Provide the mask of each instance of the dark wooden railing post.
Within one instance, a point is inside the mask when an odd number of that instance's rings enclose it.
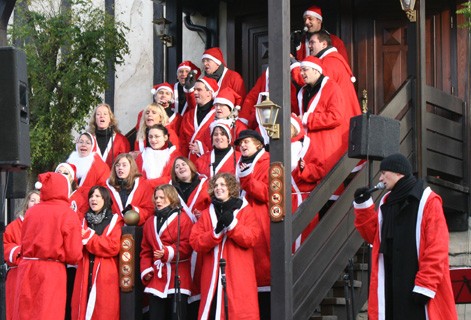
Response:
[[[143,285],[140,278],[140,258],[139,256],[142,238],[142,227],[132,226],[123,226],[122,231],[121,244],[119,256],[119,270],[120,292],[120,319],[127,319],[140,320],[144,317],[142,313],[143,307]]]

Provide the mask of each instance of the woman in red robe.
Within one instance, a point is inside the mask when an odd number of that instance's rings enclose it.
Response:
[[[75,279],[74,292],[72,298],[72,319],[119,319],[120,311],[120,300],[118,266],[117,256],[120,248],[121,229],[123,221],[120,215],[111,211],[111,197],[108,190],[101,186],[93,186],[88,193],[89,209],[82,221],[83,259],[79,262]]]

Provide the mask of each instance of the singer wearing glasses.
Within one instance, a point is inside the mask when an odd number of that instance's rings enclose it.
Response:
[[[191,281],[190,268],[190,259],[192,251],[189,241],[190,232],[193,224],[187,214],[181,214],[181,206],[177,191],[172,185],[167,184],[156,187],[153,197],[155,207],[154,216],[148,219],[144,225],[143,236],[141,247],[140,260],[141,278],[145,287],[144,292],[149,293],[149,319],[186,319],[187,301],[190,294]]]
[[[412,168],[407,158],[398,152],[383,159],[380,165],[380,181],[389,192],[384,195],[376,212],[371,192],[381,188],[381,183],[371,190],[366,186],[355,191],[355,226],[366,241],[373,245],[371,261],[372,265],[368,311],[369,319],[408,319],[425,320],[448,319],[452,320],[457,318],[449,271],[448,252],[449,235],[443,211],[441,197],[424,185],[424,181],[416,179],[412,174]]]
[[[214,176],[210,181],[208,192],[211,196],[212,202],[209,208],[203,211],[200,218],[193,227],[189,242],[193,248],[202,258],[201,289],[201,300],[198,319],[259,319],[257,291],[254,262],[253,249],[260,235],[260,228],[249,204],[244,198],[239,198],[239,185],[234,175],[227,173],[221,173]]]

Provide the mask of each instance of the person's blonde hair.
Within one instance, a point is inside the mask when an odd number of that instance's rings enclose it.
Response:
[[[168,184],[164,184],[164,185],[157,186],[154,190],[153,196],[155,197],[156,192],[160,190],[164,193],[164,196],[168,199],[170,203],[169,206],[173,209],[179,207],[181,207],[181,204],[179,196],[177,191],[173,185]]]
[[[131,154],[127,153],[122,153],[117,156],[113,163],[110,177],[109,182],[113,187],[119,191],[121,189],[116,172],[116,165],[122,158],[126,158],[130,165],[130,169],[128,177],[124,179],[124,185],[126,190],[132,189],[135,179],[141,176],[137,165],[134,159]]]
[[[138,140],[145,140],[146,138],[146,129],[147,127],[145,123],[147,110],[154,109],[155,109],[160,116],[161,118],[161,123],[164,127],[168,124],[169,120],[167,113],[166,113],[164,108],[159,104],[155,103],[150,103],[152,104],[147,105],[145,109],[144,109],[139,123],[139,127],[136,138]]]
[[[111,109],[110,105],[105,103],[98,104],[95,108],[89,121],[89,132],[93,134],[94,136],[96,133],[97,128],[96,121],[96,117],[97,109],[100,107],[106,107],[110,116],[110,125],[115,133],[120,133],[120,131],[118,127],[118,122]]]
[[[25,214],[28,209],[28,204],[33,194],[38,194],[36,195],[40,196],[40,191],[33,189],[28,192],[22,202],[18,210],[17,212],[16,210],[15,216],[16,218],[20,217],[24,217]]]

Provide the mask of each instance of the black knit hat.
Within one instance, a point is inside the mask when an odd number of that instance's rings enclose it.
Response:
[[[381,171],[388,171],[402,174],[406,176],[412,174],[412,167],[408,159],[403,155],[399,153],[395,153],[385,158],[381,161],[380,168]]]
[[[261,142],[262,145],[265,145],[263,137],[257,132],[257,131],[249,129],[247,129],[242,131],[241,131],[239,135],[235,141],[234,140],[235,145],[239,145],[240,141],[246,138],[251,137]]]

